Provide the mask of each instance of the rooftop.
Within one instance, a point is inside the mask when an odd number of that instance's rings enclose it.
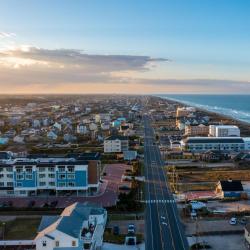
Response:
[[[189,137],[184,140],[187,143],[244,143],[244,140],[240,137]]]

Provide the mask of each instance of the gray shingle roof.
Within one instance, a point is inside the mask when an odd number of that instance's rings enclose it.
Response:
[[[47,228],[53,225],[53,228],[58,230],[62,232],[75,238],[78,238],[81,232],[83,222],[87,220],[88,220],[90,215],[94,215],[103,214],[105,210],[103,208],[99,207],[96,205],[88,203],[75,203],[70,206],[64,209],[64,210],[60,216],[54,216],[50,218],[49,217],[51,216],[45,216],[43,217],[39,227],[38,232],[41,232]]]
[[[218,137],[190,137],[186,139],[186,143],[244,143],[244,140],[242,138],[236,137]]]
[[[124,140],[128,140],[128,137],[119,135],[114,135],[110,136],[104,139],[107,140],[117,140],[115,139]]]

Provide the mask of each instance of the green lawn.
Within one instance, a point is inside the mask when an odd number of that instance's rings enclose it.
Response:
[[[32,240],[36,236],[38,227],[40,223],[41,219],[42,218],[18,218],[12,221],[6,222],[4,226],[3,222],[0,222],[0,231],[3,238],[3,230],[4,232],[4,239],[7,240]]]
[[[117,244],[123,244],[125,243],[125,239],[126,235],[124,234],[117,235],[113,235],[113,233],[107,230],[105,230],[104,235],[104,242],[112,243]],[[141,234],[136,234],[137,240],[137,242],[142,242],[143,240],[143,235]]]

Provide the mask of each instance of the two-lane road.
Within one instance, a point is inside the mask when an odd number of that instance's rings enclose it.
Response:
[[[145,191],[146,213],[146,220],[145,218],[146,226],[145,230],[146,248],[148,250],[162,250],[160,249],[169,250],[173,249],[180,250],[184,250],[188,249],[188,245],[179,217],[176,204],[173,198],[171,191],[169,191],[167,183],[167,178],[164,172],[163,164],[158,146],[156,145],[154,132],[151,126],[149,117],[145,116],[144,119],[144,159],[146,184]]]

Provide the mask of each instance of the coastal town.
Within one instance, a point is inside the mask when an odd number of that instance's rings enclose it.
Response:
[[[14,96],[11,100],[3,96],[0,101],[1,148],[0,157],[0,243],[1,249],[103,249],[143,249],[150,241],[146,231],[155,223],[156,227],[167,226],[171,223],[171,218],[161,215],[160,220],[154,222],[146,210],[156,207],[162,213],[161,206],[173,205],[173,212],[178,218],[177,223],[182,229],[190,249],[248,249],[250,244],[250,169],[250,125],[215,113],[211,113],[170,100],[154,96],[91,95],[75,96],[38,96]],[[153,180],[168,190],[170,198],[152,198],[150,188]],[[154,180],[154,173],[150,174],[150,167],[156,171],[158,165],[166,181]],[[151,148],[156,148],[160,153],[159,161],[154,159],[148,164]],[[152,129],[152,135],[146,133]]]

